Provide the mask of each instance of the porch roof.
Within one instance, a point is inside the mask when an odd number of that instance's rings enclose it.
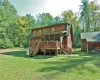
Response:
[[[50,33],[52,32],[48,33],[43,33],[40,35],[55,35],[59,34],[63,35],[61,34],[66,33],[67,35],[67,31],[61,31],[57,32],[54,32]]]
[[[37,39],[41,38],[41,36],[31,36],[30,39]]]

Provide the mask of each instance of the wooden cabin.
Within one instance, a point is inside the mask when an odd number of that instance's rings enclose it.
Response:
[[[87,51],[88,52],[94,50],[100,49],[100,32],[99,31],[97,32],[91,32],[81,33],[81,50],[83,51]]]
[[[42,27],[38,28],[35,28],[31,29],[32,34],[31,35],[29,46],[29,55],[36,55],[39,50],[43,51],[45,55],[47,51],[48,53],[49,51],[49,53],[53,51],[57,54],[62,52],[64,53],[68,53],[68,54],[72,53],[72,43],[73,39],[72,24],[70,23],[61,23],[63,24],[58,24],[47,26]]]

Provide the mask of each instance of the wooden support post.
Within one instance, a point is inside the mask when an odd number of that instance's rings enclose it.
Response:
[[[87,44],[87,53],[88,51],[88,42]]]
[[[60,32],[60,55],[62,51],[62,36]]]
[[[50,34],[49,36],[49,42],[50,40]]]
[[[44,41],[46,41],[46,36],[44,36]]]
[[[55,33],[54,35],[54,42],[55,40]]]
[[[58,41],[56,41],[56,55],[58,55]]]
[[[46,50],[44,50],[44,56],[46,54]]]
[[[48,52],[50,56],[51,51],[49,50],[48,51],[50,52]]]
[[[58,55],[58,49],[56,49],[56,55]]]
[[[60,55],[62,52],[62,50],[60,46]]]
[[[46,48],[48,48],[48,40],[46,43]]]
[[[58,49],[58,41],[56,41],[56,46]]]

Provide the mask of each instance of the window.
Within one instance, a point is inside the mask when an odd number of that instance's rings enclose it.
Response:
[[[34,32],[36,31],[32,31],[32,34],[36,33]]]
[[[42,31],[43,33],[46,32],[44,28]]]
[[[39,30],[39,33],[41,33],[41,30]]]
[[[60,41],[60,35],[56,35],[55,38],[55,40]]]
[[[35,31],[34,32],[35,34]]]
[[[52,32],[56,31],[55,30],[55,28],[52,28]]]
[[[45,40],[48,41],[49,41],[49,36],[47,36],[49,35],[45,36]]]

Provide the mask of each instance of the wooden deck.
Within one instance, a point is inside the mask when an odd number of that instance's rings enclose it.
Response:
[[[43,42],[39,42],[39,48],[44,51],[44,55],[46,51],[49,50],[55,50],[56,51],[56,55],[58,55],[58,50],[62,49],[61,48],[61,42],[59,41],[41,41]]]

